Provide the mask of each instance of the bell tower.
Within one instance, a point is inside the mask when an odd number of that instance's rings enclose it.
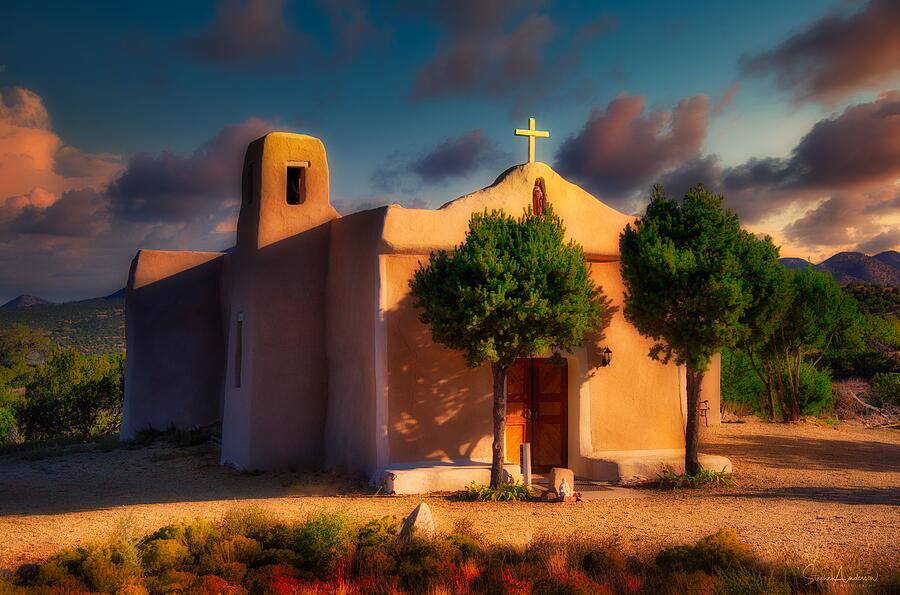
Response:
[[[237,229],[238,251],[258,250],[329,221],[339,216],[329,203],[329,170],[324,145],[319,139],[306,135],[281,132],[273,132],[251,143],[246,151],[242,175],[242,198]]]

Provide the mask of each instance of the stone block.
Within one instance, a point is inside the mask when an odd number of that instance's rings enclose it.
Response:
[[[403,522],[400,532],[401,536],[407,537],[414,536],[427,539],[432,539],[435,535],[435,529],[433,517],[429,506],[424,502],[419,504]]]
[[[564,477],[568,483],[570,495],[574,492],[575,481],[574,480],[574,473],[572,470],[565,468],[552,468],[549,475],[550,484],[550,488],[552,491],[559,492],[559,485]]]

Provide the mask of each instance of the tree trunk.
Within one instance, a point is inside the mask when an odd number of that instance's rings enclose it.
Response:
[[[499,364],[492,364],[493,384],[493,450],[490,484],[492,488],[499,488],[505,481],[504,465],[505,459],[506,402],[507,398],[506,385],[507,368]]]
[[[800,417],[799,397],[800,389],[800,368],[802,361],[802,357],[800,348],[797,348],[794,364],[794,379],[792,383],[793,385],[791,408],[791,421],[797,421]]]
[[[767,391],[768,401],[768,413],[769,421],[774,422],[775,420],[775,412],[774,395],[770,384],[766,386]]]
[[[699,438],[699,414],[698,409],[700,398],[700,389],[704,373],[701,371],[697,371],[688,366],[686,387],[687,393],[687,421],[685,431],[685,474],[695,475],[700,469],[698,452]]]

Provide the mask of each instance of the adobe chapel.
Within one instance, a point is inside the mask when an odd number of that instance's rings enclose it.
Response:
[[[468,369],[461,354],[434,343],[413,306],[408,281],[433,250],[450,249],[464,240],[471,214],[496,208],[517,216],[534,203],[550,204],[562,219],[568,236],[583,246],[594,281],[617,308],[602,335],[590,337],[556,366],[547,354],[518,361],[509,371],[506,446],[509,473],[519,478],[519,443],[529,442],[535,471],[567,466],[578,477],[599,480],[651,479],[666,466],[683,469],[686,398],[684,368],[649,358],[650,343],[622,315],[623,288],[618,251],[619,232],[634,218],[619,212],[534,159],[534,140],[548,133],[536,130],[532,119],[530,127],[516,133],[529,138],[528,162],[505,170],[492,185],[432,209],[407,208],[394,204],[342,216],[330,205],[328,161],[322,141],[306,135],[273,132],[251,143],[246,151],[235,249],[225,252],[139,250],[132,262],[126,292],[127,356],[122,438],[131,439],[141,430],[221,426],[221,462],[242,469],[325,468],[363,474],[390,494],[460,489],[472,481],[488,484],[491,455],[492,383],[490,366]],[[700,394],[708,425],[719,424],[719,357],[713,359]],[[702,455],[704,467],[731,470],[728,458]]]

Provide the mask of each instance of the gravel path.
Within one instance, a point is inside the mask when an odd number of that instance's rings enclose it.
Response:
[[[578,534],[617,540],[628,552],[651,553],[666,545],[691,541],[728,526],[767,558],[804,564],[834,564],[876,560],[900,568],[900,431],[868,429],[843,423],[837,430],[808,424],[770,424],[753,421],[707,429],[701,450],[731,457],[740,485],[720,491],[662,491],[644,488],[638,495],[623,489],[621,497],[567,505],[536,503],[457,503],[440,496],[425,498],[434,512],[439,531],[448,531],[464,519],[492,540],[522,544],[541,534],[577,538]],[[256,504],[283,518],[300,518],[315,511],[342,511],[362,519],[389,514],[404,516],[423,498],[367,495],[365,488],[328,474],[243,474],[217,465],[217,452],[209,446],[178,448],[159,442],[142,448],[71,454],[32,461],[13,455],[0,456],[0,568],[13,568],[22,563],[39,560],[66,546],[103,537],[123,522],[145,534],[164,524],[187,517],[219,518],[230,508]]]

